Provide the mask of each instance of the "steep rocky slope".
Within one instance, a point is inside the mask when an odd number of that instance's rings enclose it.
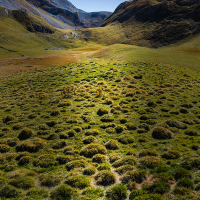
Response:
[[[2,6],[13,10],[14,9],[22,9],[23,11],[27,11],[44,19],[50,24],[55,27],[59,28],[70,29],[74,27],[96,27],[100,25],[111,13],[109,12],[104,12],[88,13],[76,8],[73,4],[66,0],[39,0],[41,1],[35,0],[14,0],[16,1],[8,0],[1,0],[0,2],[0,6]]]
[[[106,19],[101,25],[103,27],[113,24],[119,23],[124,28],[127,40],[126,39],[125,43],[139,43],[140,40],[151,41],[152,45],[158,46],[165,45],[176,42],[192,34],[200,33],[200,0],[137,0],[132,1],[127,1],[121,4],[116,8],[115,12]],[[134,33],[139,35],[138,41],[132,39]],[[134,30],[138,29],[137,32]]]

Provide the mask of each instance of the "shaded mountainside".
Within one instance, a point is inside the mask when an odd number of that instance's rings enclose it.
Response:
[[[126,32],[126,38],[123,43],[136,44],[143,45],[144,43],[139,41],[146,40],[145,45],[148,46],[157,46],[165,45],[176,42],[187,37],[192,34],[200,33],[200,0],[137,0],[132,1],[127,1],[121,4],[116,8],[115,12],[106,19],[100,26],[104,27],[110,25],[114,24],[119,23]],[[140,38],[134,39],[134,34],[138,34]]]
[[[66,0],[39,0],[41,1],[35,0],[17,0],[13,1],[9,0],[1,0],[0,2],[0,6],[2,6],[13,10],[14,9],[20,9],[24,11],[27,11],[44,19],[50,24],[55,27],[58,28],[71,29],[75,27],[96,27],[100,25],[111,13],[110,12],[106,12],[88,13],[76,8],[73,4]]]

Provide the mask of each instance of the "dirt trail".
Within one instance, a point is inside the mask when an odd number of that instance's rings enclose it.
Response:
[[[92,51],[86,51],[88,52],[82,51],[75,51],[71,53],[69,53],[58,55],[50,55],[34,57],[25,57],[4,59],[0,60],[0,77],[10,75],[17,73],[31,70],[36,69],[46,68],[51,66],[55,66],[62,65],[69,63],[75,63],[80,61],[82,56],[84,56],[93,52],[94,52],[94,50]]]

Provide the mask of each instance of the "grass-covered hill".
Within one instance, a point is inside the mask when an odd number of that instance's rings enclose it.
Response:
[[[64,65],[41,70],[36,70],[0,78],[0,106],[1,110],[0,127],[0,199],[7,199],[11,198],[18,199],[93,199],[116,200],[153,199],[162,200],[199,199],[200,181],[200,173],[199,169],[200,163],[199,155],[200,143],[199,137],[200,123],[200,103],[199,99],[200,85],[199,75],[195,72],[171,66],[157,65],[145,63],[119,62],[105,62],[101,61]]]
[[[132,44],[141,46],[156,47],[160,47],[164,45],[168,45],[172,43],[175,43],[191,35],[199,34],[200,30],[200,15],[199,11],[200,3],[198,0],[170,0],[172,1],[164,0],[134,0],[132,1],[126,1],[118,6],[114,13],[111,15],[100,25],[104,31],[111,35],[109,38],[104,38],[109,40],[111,44],[118,43]],[[99,38],[99,33],[92,30],[88,30],[85,35],[87,39],[90,35]],[[116,37],[111,36],[116,34]]]

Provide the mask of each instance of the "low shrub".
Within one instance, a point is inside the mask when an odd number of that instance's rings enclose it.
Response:
[[[139,152],[139,157],[152,156],[158,156],[158,154],[156,150],[150,149],[144,149]]]
[[[38,166],[43,168],[47,168],[52,166],[57,165],[57,164],[56,160],[54,156],[50,154],[46,154],[46,155],[39,156],[38,158],[33,161],[33,165],[37,167]]]
[[[83,142],[85,144],[90,144],[95,141],[95,137],[93,136],[89,136],[85,138],[84,137]]]
[[[128,194],[126,186],[121,184],[117,184],[113,186],[107,190],[106,195],[107,199],[110,200],[125,200],[127,198]]]
[[[110,185],[114,184],[116,182],[116,178],[114,174],[111,172],[107,170],[103,170],[99,172],[95,177],[95,178],[97,185],[109,186]]]
[[[110,122],[114,121],[114,117],[111,115],[107,114],[103,116],[100,120],[103,122]]]
[[[5,198],[16,198],[20,196],[21,195],[21,191],[10,185],[6,185],[0,189],[0,197]]]
[[[9,184],[17,188],[22,189],[26,189],[24,190],[32,188],[35,184],[35,179],[30,177],[18,177],[14,179],[12,179],[9,183]]]
[[[10,115],[8,115],[3,118],[3,123],[6,123],[14,120],[15,119],[14,116]]]
[[[44,189],[35,188],[31,188],[26,194],[26,196],[30,196],[29,197],[34,199],[47,198],[48,196],[48,191]]]
[[[68,155],[58,155],[56,159],[56,161],[58,161],[60,165],[66,164],[68,162],[72,161],[73,157]]]
[[[93,156],[92,161],[93,162],[98,163],[102,163],[106,162],[106,156],[101,154],[97,154]]]
[[[22,129],[22,130],[18,136],[18,137],[20,140],[24,140],[30,138],[33,134],[33,130],[25,127],[25,128]]]
[[[5,144],[0,144],[0,153],[5,153],[9,151],[10,151],[11,148],[9,148],[11,147]]]
[[[67,135],[70,137],[74,137],[76,133],[74,130],[71,130],[67,132]]]
[[[74,190],[68,185],[61,185],[59,186],[52,191],[50,196],[52,200],[72,200],[74,194]]]
[[[18,152],[27,151],[31,153],[37,152],[41,149],[43,148],[44,144],[45,143],[43,139],[38,138],[34,138],[34,139],[27,140],[19,143],[18,145],[17,143],[16,150]]]
[[[178,180],[177,185],[179,187],[183,187],[193,189],[194,187],[194,182],[190,179],[186,178],[182,178]]]
[[[19,139],[17,138],[8,138],[6,142],[10,147],[13,147],[17,145],[19,141]]]
[[[166,152],[164,152],[161,156],[162,158],[171,159],[177,159],[181,157],[181,156],[180,152],[179,152],[175,150],[170,150]]]
[[[85,132],[86,137],[87,136],[95,136],[99,135],[99,131],[95,129],[92,129]]]
[[[53,110],[55,111],[51,111],[51,116],[56,116],[60,115],[60,111],[58,110]]]
[[[170,191],[171,186],[170,183],[166,182],[155,182],[151,185],[144,185],[142,189],[148,191],[152,193],[164,194]]]
[[[165,128],[160,126],[159,126],[155,128],[154,128],[152,133],[152,137],[156,139],[171,139],[172,137],[172,132]]]
[[[198,135],[197,131],[193,130],[186,130],[185,133],[186,135],[193,136],[198,136]]]
[[[140,184],[141,183],[145,180],[146,180],[146,175],[147,175],[146,171],[143,170],[139,171],[141,170],[137,170],[133,171],[129,171],[124,174],[121,180],[123,182],[121,183],[126,183],[131,182],[129,181],[135,182]]]
[[[25,156],[21,158],[18,163],[19,166],[26,165],[30,163],[32,159],[32,157],[30,156]]]
[[[107,152],[105,147],[99,144],[91,144],[87,145],[81,150],[80,155],[82,155],[86,157],[91,158],[95,155],[98,154],[106,154],[106,152]]]
[[[181,179],[182,178],[186,178],[191,179],[192,177],[192,176],[191,172],[183,168],[179,167],[175,168],[175,169],[172,174],[173,174],[174,178],[177,180]]]
[[[136,158],[132,156],[126,156],[114,162],[112,166],[116,168],[121,167],[119,166],[128,165],[126,164],[131,165],[135,165],[137,162]]]
[[[55,142],[52,147],[54,149],[61,149],[67,145],[65,141],[57,141],[59,142]]]
[[[109,110],[105,108],[99,108],[98,112],[97,110],[97,115],[102,116],[109,113]]]
[[[57,186],[60,182],[61,181],[60,178],[54,175],[50,174],[42,174],[39,178],[41,186],[52,187]]]
[[[136,168],[131,165],[127,165],[129,164],[125,165],[124,165],[116,169],[116,173],[117,172],[121,175],[122,175],[128,171],[134,170]]]
[[[86,163],[84,160],[76,160],[74,161],[68,162],[66,165],[66,169],[69,171],[75,168],[82,168],[86,167],[87,164]]]
[[[103,163],[99,165],[97,169],[99,170],[97,171],[107,170],[111,170],[110,164],[108,163]]]
[[[119,137],[118,141],[123,144],[129,144],[134,143],[135,139],[131,136],[127,135],[122,135],[124,136]]]
[[[96,168],[94,166],[90,166],[86,168],[83,170],[83,175],[87,175],[90,176],[96,173]]]
[[[178,195],[186,195],[191,193],[191,190],[187,188],[183,187],[175,187],[173,191],[173,194]]]
[[[161,159],[154,156],[147,156],[140,159],[140,164],[144,165],[149,168],[152,169],[161,165],[163,165],[163,161]]]
[[[71,186],[71,187],[80,188],[78,189],[83,189],[89,186],[90,186],[90,179],[87,177],[83,175],[78,175],[80,176],[71,176],[66,179],[65,183]]]
[[[114,163],[116,161],[120,159],[119,155],[114,153],[110,155],[109,159],[110,163]]]
[[[119,143],[118,145],[117,141],[112,140],[108,141],[106,144],[105,142],[105,147],[110,150],[114,150],[119,149]]]
[[[122,133],[124,131],[124,127],[119,125],[115,127],[116,134],[117,133]]]
[[[173,119],[172,120],[168,120],[167,119],[166,124],[171,127],[175,127],[179,129],[187,129],[187,125],[184,124],[180,122]]]

